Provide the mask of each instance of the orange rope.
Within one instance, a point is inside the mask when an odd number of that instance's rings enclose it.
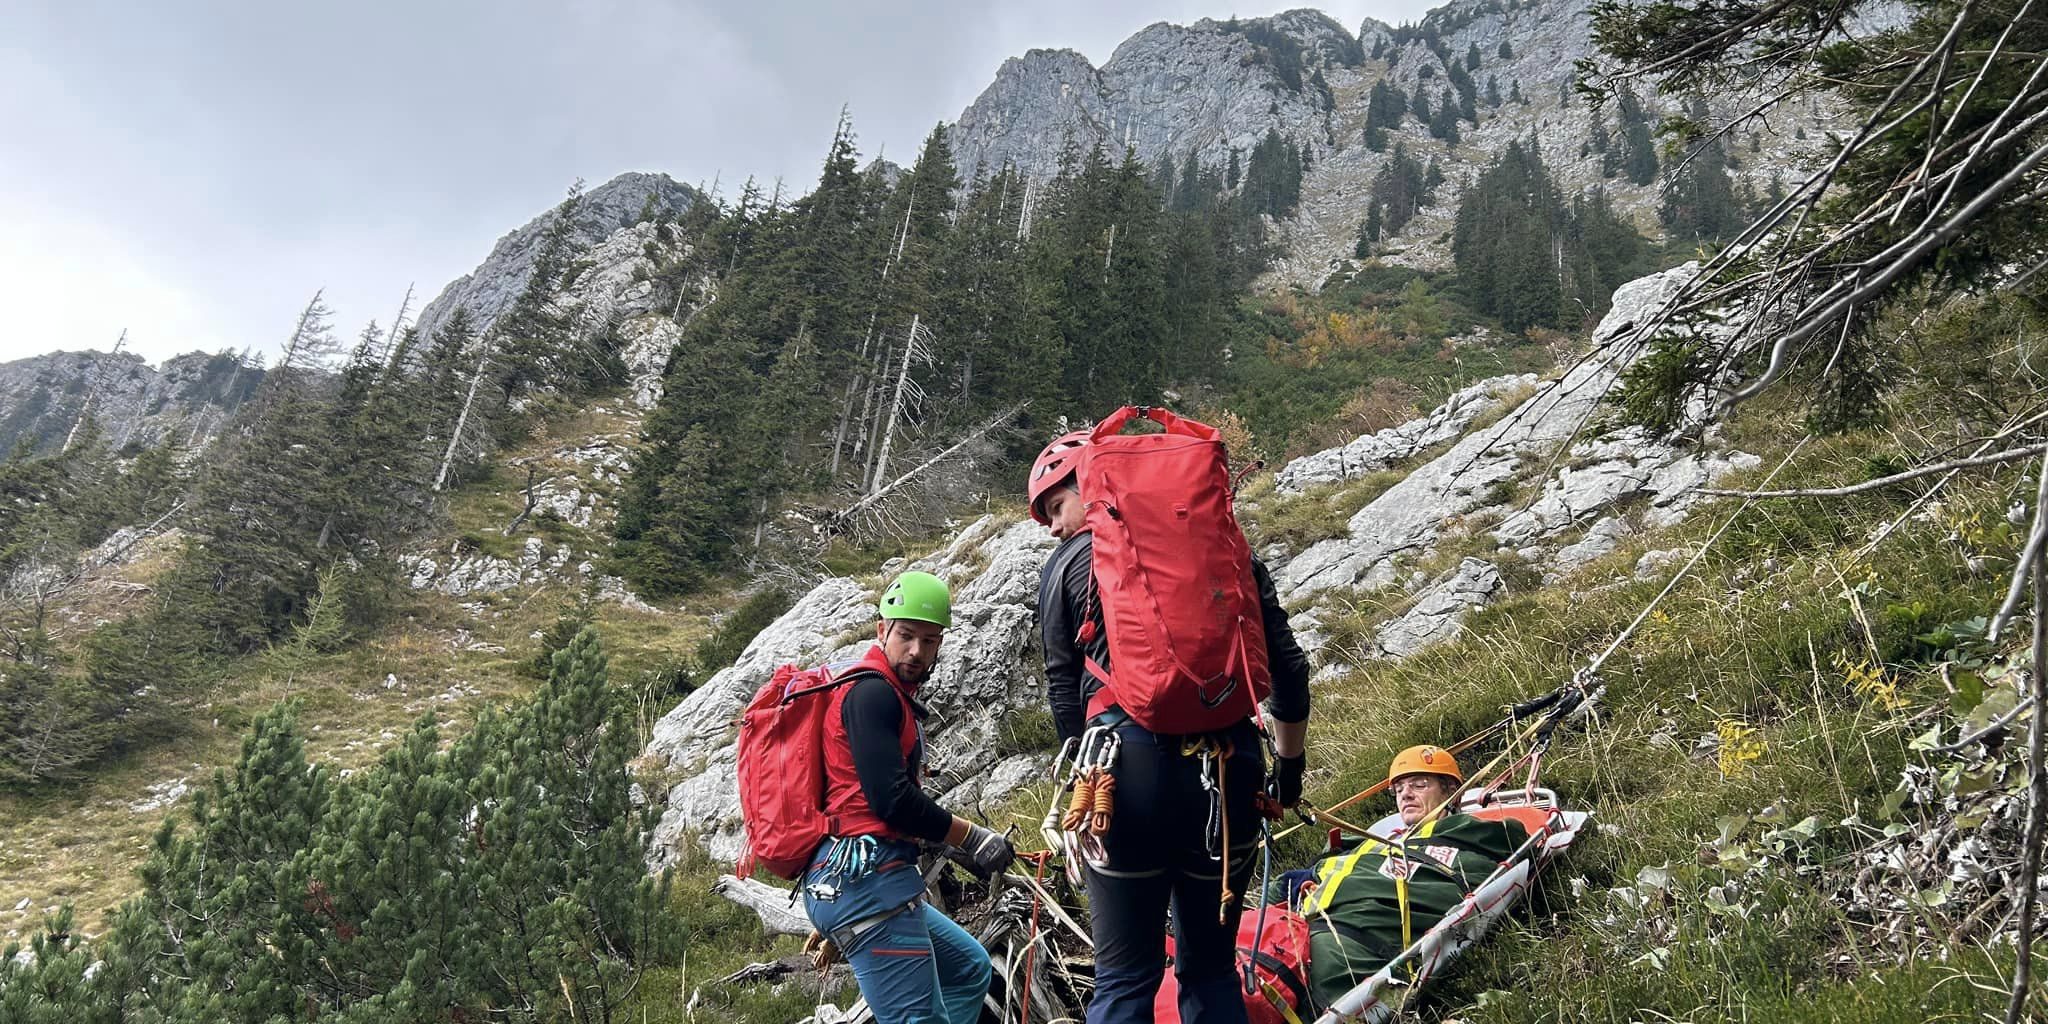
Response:
[[[1095,778],[1093,769],[1083,769],[1076,774],[1072,797],[1061,821],[1062,830],[1070,832],[1078,831],[1086,820],[1095,799]]]
[[[1094,787],[1092,813],[1088,818],[1089,829],[1092,834],[1098,837],[1106,835],[1112,819],[1116,778],[1106,770],[1098,768]]]
[[[1062,830],[1072,832],[1086,831],[1098,837],[1105,835],[1112,821],[1116,780],[1108,770],[1099,766],[1084,769],[1077,773],[1073,795],[1061,821]]]
[[[1227,924],[1229,907],[1235,902],[1236,894],[1230,889],[1230,830],[1228,809],[1227,762],[1234,752],[1234,746],[1226,741],[1217,741],[1215,745],[1217,761],[1217,787],[1221,840],[1221,873],[1218,924]]]

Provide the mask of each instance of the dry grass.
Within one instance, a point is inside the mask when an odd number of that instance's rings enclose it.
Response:
[[[446,743],[461,735],[484,707],[509,705],[527,697],[539,682],[521,670],[539,648],[535,636],[579,601],[582,585],[578,581],[536,585],[511,592],[460,599],[432,592],[412,593],[381,632],[285,677],[260,655],[239,659],[163,742],[104,763],[79,785],[0,793],[0,938],[24,936],[40,925],[43,910],[71,902],[86,934],[105,930],[110,913],[140,885],[134,874],[165,816],[180,817],[182,801],[165,808],[148,805],[151,789],[181,782],[195,790],[235,760],[245,725],[279,700],[297,698],[309,757],[348,770],[369,765],[423,715],[436,715]],[[646,612],[602,602],[594,607],[594,623],[606,639],[614,684],[623,687],[683,658],[709,630],[707,617],[687,611]],[[176,557],[177,537],[149,541],[132,562],[82,583],[60,614],[84,626],[125,613]],[[458,537],[497,538],[514,558],[525,534],[503,539],[498,530],[522,505],[523,470],[515,481],[509,471],[470,485],[450,497],[450,533],[420,546],[445,551]],[[638,417],[586,411],[560,421],[515,454],[540,457],[600,435],[630,436]],[[707,610],[720,604],[707,598],[696,603]]]

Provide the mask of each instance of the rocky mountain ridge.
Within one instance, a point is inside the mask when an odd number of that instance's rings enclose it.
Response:
[[[117,450],[132,444],[148,446],[174,439],[186,444],[202,441],[253,393],[265,374],[261,368],[245,367],[231,354],[190,353],[170,358],[155,368],[136,353],[54,352],[0,364],[0,449],[10,450],[24,439],[47,451],[62,445],[88,409],[102,431],[103,442]]]
[[[1367,210],[1369,186],[1397,142],[1420,160],[1437,159],[1448,183],[1401,234],[1387,241],[1388,262],[1433,270],[1449,266],[1448,236],[1458,193],[1510,140],[1532,140],[1569,195],[1601,185],[1619,210],[1654,235],[1663,179],[1646,185],[1602,174],[1602,154],[1589,148],[1597,115],[1615,133],[1613,104],[1601,112],[1573,90],[1577,61],[1595,55],[1588,0],[1458,0],[1399,30],[1368,18],[1354,34],[1319,11],[1300,9],[1266,18],[1151,25],[1126,40],[1099,70],[1073,50],[1034,50],[1001,66],[993,82],[954,122],[952,141],[963,178],[1010,163],[1038,178],[1054,173],[1063,153],[1099,145],[1115,154],[1126,148],[1147,165],[1196,157],[1208,168],[1225,168],[1272,130],[1304,148],[1310,158],[1298,214],[1276,225],[1283,254],[1268,283],[1317,287],[1348,258]],[[1479,125],[1463,124],[1455,144],[1436,139],[1411,115],[1389,134],[1388,152],[1373,152],[1362,139],[1372,85],[1384,81],[1435,105],[1450,84],[1453,63],[1467,64],[1475,48],[1480,61],[1467,72],[1483,94],[1490,79],[1502,102],[1479,101]],[[1823,146],[1837,113],[1831,104],[1812,97],[1782,106],[1765,129],[1738,133],[1731,174],[1759,195]],[[1639,97],[1651,121],[1679,112],[1684,98],[1648,92]],[[1712,117],[1734,116],[1740,98],[1707,97]]]
[[[511,306],[528,282],[535,258],[556,212],[551,208],[500,238],[476,269],[449,283],[421,309],[415,323],[423,337],[430,337],[457,308],[466,308],[480,330]],[[675,216],[702,199],[695,189],[660,173],[626,172],[582,194],[572,219],[571,244],[577,251],[597,246],[618,232],[654,215]]]

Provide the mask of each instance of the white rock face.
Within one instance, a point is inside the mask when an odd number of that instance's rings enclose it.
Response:
[[[1225,168],[1233,150],[1245,155],[1272,128],[1290,139],[1319,145],[1325,143],[1323,96],[1311,86],[1297,90],[1282,80],[1244,32],[1227,31],[1224,23],[1204,19],[1188,27],[1156,22],[1124,41],[1099,71],[1074,50],[1034,50],[1005,62],[991,85],[962,113],[951,134],[955,156],[963,181],[1010,163],[1036,179],[1051,176],[1070,141],[1081,153],[1098,144],[1115,159],[1128,145],[1148,164],[1170,157],[1177,162],[1193,151],[1211,169]],[[1321,13],[1304,10],[1257,20],[1301,41],[1318,62],[1328,62],[1351,45],[1350,33]]]
[[[1615,294],[1613,309],[1596,331],[1594,355],[1484,429],[1471,433],[1354,514],[1347,536],[1314,544],[1275,570],[1275,584],[1284,602],[1299,607],[1327,589],[1385,587],[1402,578],[1402,566],[1428,557],[1453,528],[1466,534],[1492,516],[1501,520],[1488,531],[1495,543],[1542,568],[1548,581],[1615,550],[1638,528],[1661,528],[1683,520],[1698,498],[1696,490],[1731,470],[1756,465],[1752,454],[1681,450],[1629,428],[1571,443],[1633,352],[1622,350],[1629,328],[1678,289],[1698,268],[1689,265],[1625,285]],[[1495,565],[1470,557],[1438,581],[1420,580],[1420,596],[1410,612],[1379,630],[1379,655],[1401,658],[1457,634],[1466,611],[1497,599],[1503,586]],[[1554,461],[1558,463],[1527,510],[1500,505],[1499,489]],[[1296,479],[1317,479],[1346,465],[1331,453],[1354,449],[1349,445],[1305,459]],[[1298,617],[1298,635],[1306,650],[1319,650],[1324,642],[1313,609]],[[1558,536],[1592,523],[1575,542],[1556,548]],[[1388,443],[1376,434],[1352,444],[1379,451]],[[1557,459],[1559,446],[1570,442],[1571,448]],[[1628,520],[1619,513],[1636,507]]]
[[[8,450],[25,437],[39,440],[46,451],[60,445],[77,424],[88,394],[92,395],[91,412],[101,429],[101,444],[115,451],[132,442],[155,446],[168,439],[206,443],[263,381],[264,369],[240,367],[233,356],[195,352],[174,356],[154,368],[133,352],[51,352],[0,364],[0,446]]]
[[[926,723],[928,790],[955,811],[993,802],[1042,775],[1050,757],[1039,754],[996,755],[1007,719],[1020,713],[1043,714],[1046,708],[1034,611],[1038,571],[1054,544],[1043,528],[1029,521],[1007,525],[986,516],[965,528],[945,550],[903,568],[929,571],[947,580],[953,594],[953,619],[935,672],[918,694],[932,712]],[[655,869],[672,861],[680,836],[693,832],[715,857],[736,857],[740,851],[740,827],[733,745],[734,723],[747,701],[781,663],[813,664],[858,656],[872,643],[876,594],[859,581],[834,578],[821,583],[756,637],[733,665],[715,674],[656,724],[646,754],[689,774],[672,788],[649,855]]]
[[[1451,574],[1428,588],[1406,614],[1381,626],[1376,637],[1380,656],[1390,658],[1406,657],[1459,634],[1468,611],[1491,603],[1504,589],[1504,583],[1497,568],[1492,563],[1476,558],[1465,558]]]
[[[1501,409],[1503,396],[1535,387],[1539,379],[1532,373],[1491,378],[1458,391],[1427,416],[1360,437],[1350,443],[1292,460],[1276,474],[1276,490],[1295,494],[1317,485],[1361,477],[1385,469],[1424,450],[1460,436],[1479,418]]]
[[[1387,165],[1395,142],[1422,161],[1436,160],[1448,180],[1398,237],[1384,240],[1380,261],[1432,270],[1447,267],[1458,196],[1510,141],[1534,139],[1546,165],[1568,196],[1600,186],[1619,213],[1654,235],[1663,178],[1644,185],[1604,174],[1604,154],[1592,151],[1595,109],[1571,88],[1577,60],[1594,56],[1589,0],[1529,0],[1511,10],[1494,0],[1453,0],[1421,19],[1440,40],[1442,58],[1420,36],[1396,45],[1390,27],[1368,18],[1355,35],[1315,10],[1242,20],[1237,32],[1221,21],[1151,25],[1126,40],[1099,70],[1073,50],[1035,50],[1004,63],[990,86],[958,117],[951,140],[963,180],[1010,162],[1035,179],[1050,178],[1069,144],[1083,153],[1099,143],[1113,162],[1127,147],[1147,165],[1181,164],[1191,152],[1212,172],[1225,169],[1234,151],[1242,162],[1268,129],[1307,148],[1310,159],[1296,215],[1275,225],[1282,252],[1266,281],[1318,289],[1331,274],[1349,267],[1374,177]],[[1827,146],[1827,130],[1847,121],[1840,105],[1820,97],[1780,105],[1767,129],[1736,133],[1730,174],[1760,195]],[[1387,153],[1363,146],[1365,113],[1372,85],[1384,81],[1437,107],[1450,84],[1450,64],[1462,69],[1475,45],[1481,62],[1468,73],[1475,87],[1477,124],[1463,120],[1457,145],[1436,139],[1411,115],[1390,131]],[[1269,48],[1253,45],[1246,30],[1269,30],[1301,46],[1299,83],[1282,80]],[[1637,86],[1651,122],[1681,110],[1681,101]],[[1732,95],[1708,97],[1713,119],[1732,118],[1755,99]],[[1621,143],[1611,103],[1599,116],[1613,148]],[[1877,26],[1858,24],[1853,31],[1865,35]],[[1490,102],[1489,80],[1502,103]]]
[[[619,326],[618,332],[622,347],[622,356],[631,373],[634,404],[641,409],[652,409],[660,397],[662,373],[669,357],[682,336],[682,326],[665,316],[649,315],[629,320]]]
[[[1447,452],[1420,467],[1352,517],[1348,536],[1318,543],[1299,554],[1274,575],[1282,599],[1293,605],[1331,588],[1384,586],[1395,579],[1395,559],[1432,550],[1446,519],[1471,513],[1492,504],[1494,485],[1508,483],[1522,470],[1525,459],[1540,465],[1577,430],[1612,383],[1626,353],[1613,350],[1629,326],[1665,300],[1698,270],[1692,264],[1623,285],[1615,294],[1613,307],[1594,335],[1594,353],[1560,380],[1545,386],[1494,425],[1465,437]]]

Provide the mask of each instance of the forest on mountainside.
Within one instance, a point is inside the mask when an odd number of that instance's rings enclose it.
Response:
[[[1074,151],[1056,179],[957,181],[939,131],[907,172],[859,167],[850,126],[836,132],[817,189],[795,201],[756,190],[664,220],[657,283],[687,321],[623,494],[614,565],[652,595],[729,587],[764,521],[796,506],[841,510],[984,427],[968,488],[1015,490],[1008,471],[1062,423],[1171,393],[1277,459],[1406,420],[1467,379],[1563,355],[1616,280],[1697,248],[1706,273],[1637,333],[1649,350],[1609,406],[1614,416],[1696,444],[1702,407],[1720,411],[1728,436],[1786,470],[1742,484],[1846,492],[1762,498],[1653,540],[1707,555],[1661,613],[1633,620],[1664,584],[1630,572],[1646,538],[1604,579],[1545,584],[1538,566],[1512,571],[1512,594],[1441,651],[1406,662],[1352,654],[1408,593],[1346,592],[1320,608],[1352,678],[1327,687],[1316,784],[1334,792],[1370,779],[1379,752],[1472,725],[1638,621],[1615,667],[1614,730],[1556,760],[1553,779],[1620,825],[1577,866],[1584,890],[1481,952],[1431,1014],[1500,1023],[1653,1013],[1678,1019],[1977,1019],[2010,985],[2023,1020],[2030,902],[2048,795],[2027,702],[2041,700],[2041,671],[2024,634],[2029,562],[2048,530],[2036,481],[2020,467],[1908,476],[1989,451],[2039,456],[2043,303],[2044,29],[2020,2],[1911,6],[1916,19],[1891,33],[1840,44],[1834,4],[1743,0],[1722,6],[1602,4],[1600,25],[1618,129],[1613,173],[1669,180],[1662,253],[1605,214],[1597,194],[1566,196],[1531,149],[1510,145],[1464,196],[1455,272],[1435,275],[1365,262],[1318,294],[1246,294],[1310,158],[1278,134],[1223,168]],[[0,1014],[25,1021],[216,1020],[334,1010],[341,1019],[429,1019],[458,1003],[533,1021],[687,1011],[676,942],[734,957],[769,950],[767,939],[649,881],[638,857],[645,810],[628,805],[629,699],[660,700],[610,677],[582,605],[508,658],[550,678],[532,701],[463,730],[427,721],[347,780],[312,763],[290,706],[252,721],[241,757],[160,830],[134,902],[91,942],[61,913],[33,941],[33,958],[0,957]],[[430,337],[369,327],[342,358],[317,299],[231,429],[198,461],[173,447],[114,454],[93,443],[16,451],[0,468],[0,569],[26,584],[0,610],[0,767],[9,795],[52,802],[107,766],[194,727],[226,671],[291,680],[346,660],[423,605],[401,576],[400,553],[441,530],[465,487],[509,485],[494,460],[622,382],[616,337],[573,332],[553,298],[585,268],[557,231],[514,309],[482,329],[459,315]],[[1661,162],[1625,98],[1631,75],[1692,89],[1742,86],[1762,53],[1843,96],[1869,130],[1755,203],[1724,187],[1744,126],[1680,118]],[[80,556],[136,527],[168,522],[185,538],[121,614],[60,620]],[[1331,536],[1399,469],[1262,509],[1272,536]],[[786,597],[734,611],[672,682],[730,660]],[[1444,184],[1404,157],[1361,217],[1391,218]],[[1430,701],[1426,722],[1394,713]]]

